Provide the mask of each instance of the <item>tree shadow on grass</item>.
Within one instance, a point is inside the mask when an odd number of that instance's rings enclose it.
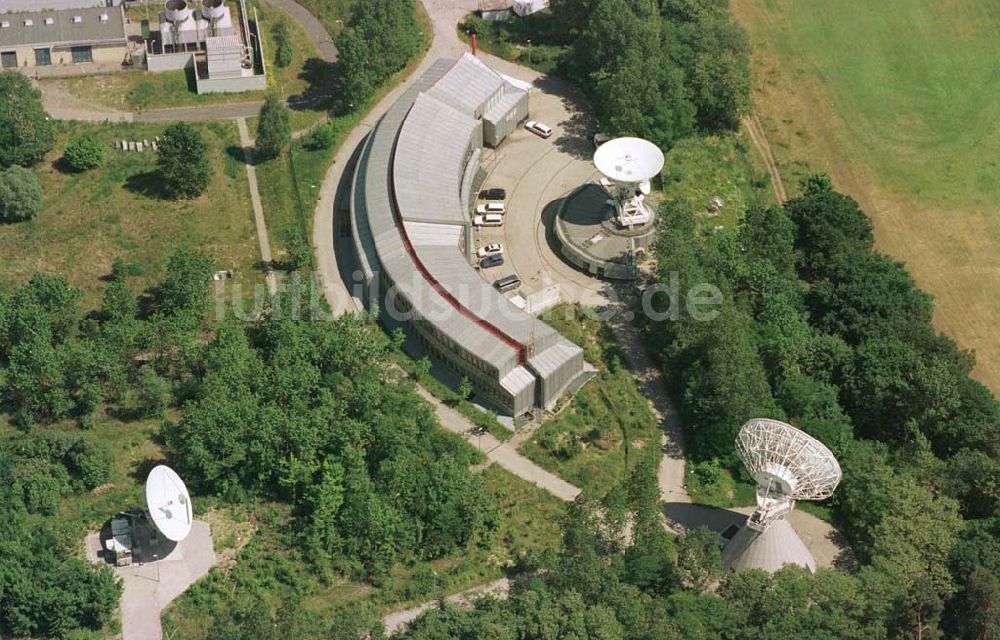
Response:
[[[125,181],[125,189],[134,194],[156,200],[166,200],[170,199],[163,187],[163,179],[158,170],[150,170],[152,171],[141,172],[128,177]]]
[[[329,111],[334,109],[334,97],[339,94],[339,72],[337,64],[325,61],[316,57],[306,60],[298,77],[306,81],[308,85],[304,91],[298,94],[288,97],[287,102],[290,109],[298,111]]]
[[[249,159],[249,165],[254,166],[259,163],[252,149],[247,149],[239,145],[230,145],[226,147],[225,152],[230,158],[241,164],[247,164]]]

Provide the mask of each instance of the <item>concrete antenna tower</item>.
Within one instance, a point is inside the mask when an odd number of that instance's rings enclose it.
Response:
[[[841,480],[841,469],[832,452],[819,441],[802,431],[785,423],[769,419],[753,419],[744,424],[737,437],[736,446],[741,459],[757,483],[757,507],[745,524],[727,545],[723,553],[723,562],[726,569],[740,570],[754,567],[774,571],[786,564],[797,564],[815,571],[815,561],[785,517],[793,508],[796,500],[821,500],[830,497]]]
[[[663,152],[654,144],[644,139],[631,137],[624,137],[611,140],[601,145],[594,154],[593,164],[613,184],[610,189],[615,210],[616,220],[620,226],[629,228],[650,222],[653,217],[653,211],[645,202],[645,197],[649,192],[649,181],[661,172],[664,162]]]

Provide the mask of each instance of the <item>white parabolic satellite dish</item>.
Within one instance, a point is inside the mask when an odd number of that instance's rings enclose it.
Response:
[[[145,487],[148,512],[158,530],[168,539],[176,542],[185,539],[191,530],[193,520],[190,496],[184,483],[177,473],[167,466],[159,465],[152,469],[147,478]]]
[[[596,150],[593,160],[595,166],[604,176],[618,183],[640,183],[649,180],[659,174],[664,164],[664,154],[654,143],[639,138],[623,137],[611,140],[603,144]]]

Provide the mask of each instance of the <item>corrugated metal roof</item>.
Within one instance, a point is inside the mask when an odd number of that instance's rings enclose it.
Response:
[[[63,45],[77,45],[107,43],[128,43],[121,7],[105,7],[44,11],[16,12],[0,14],[0,22],[10,25],[6,27],[0,27],[0,46]],[[46,24],[46,20],[51,20],[53,24]]]
[[[468,215],[462,210],[460,193],[465,160],[473,133],[480,124],[476,119],[425,93],[418,96],[399,132],[393,167],[397,200],[402,218],[408,221],[438,222],[468,224]]]
[[[538,352],[528,360],[533,369],[541,376],[545,378],[553,374],[567,362],[579,356],[583,351],[580,347],[559,335],[554,345],[547,349]]]
[[[221,36],[209,36],[205,38],[207,54],[210,54],[214,51],[223,51],[237,49],[242,52],[243,46],[242,42],[237,35],[225,35]]]
[[[467,53],[455,63],[451,70],[430,88],[427,93],[470,114],[475,113],[482,108],[487,101],[503,87],[504,82],[501,77],[476,58]]]
[[[404,227],[413,245],[418,247],[435,246],[454,248],[459,247],[464,229],[461,225],[450,225],[433,223],[415,222],[404,221]]]
[[[533,385],[535,381],[535,377],[529,370],[522,366],[517,366],[500,380],[500,385],[513,395],[516,395]]]
[[[497,122],[507,115],[507,113],[515,107],[520,99],[522,99],[526,92],[512,88],[508,88],[504,93],[500,100],[486,111],[483,116],[485,120],[492,122]]]
[[[518,363],[515,342],[535,352],[529,355],[531,364],[542,377],[558,370],[567,360],[579,356],[581,350],[561,337],[554,329],[513,305],[481,277],[461,252],[460,239],[469,222],[460,191],[470,148],[481,123],[471,114],[505,84],[503,80],[479,61],[466,55],[457,64],[438,60],[383,116],[362,153],[354,197],[357,223],[368,227],[356,231],[356,242],[378,262],[399,291],[407,298],[416,314],[432,323],[441,335],[480,360],[496,366],[501,385],[515,395],[534,384],[534,373]],[[513,105],[524,93],[507,86]],[[402,229],[397,227],[396,213],[403,222]],[[377,264],[364,265],[374,271]]]

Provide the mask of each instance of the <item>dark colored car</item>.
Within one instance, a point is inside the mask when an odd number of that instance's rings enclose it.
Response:
[[[494,285],[499,291],[504,292],[517,288],[521,285],[521,279],[516,275],[509,275],[498,279],[494,283]]]
[[[479,193],[479,198],[483,200],[506,200],[506,193],[505,189],[499,188],[491,188],[483,190]]]
[[[488,268],[502,265],[504,263],[504,259],[502,254],[497,254],[483,257],[479,263],[481,268]]]

